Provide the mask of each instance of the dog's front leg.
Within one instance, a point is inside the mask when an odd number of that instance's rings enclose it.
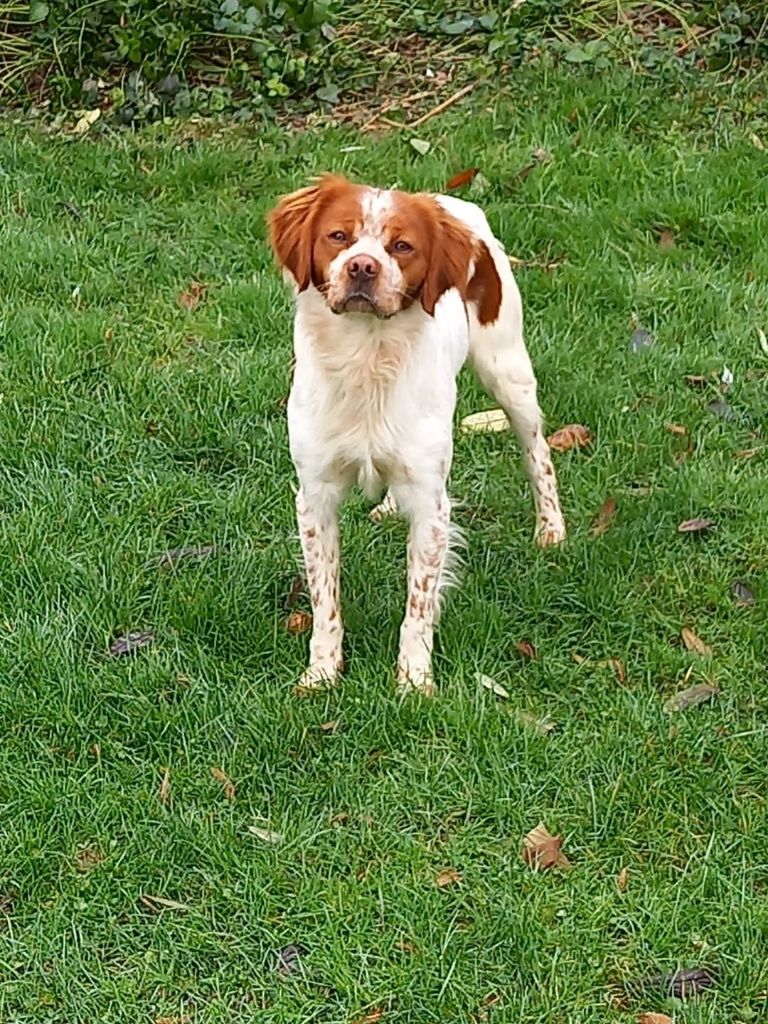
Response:
[[[343,666],[342,644],[343,632],[339,599],[340,592],[339,575],[340,559],[338,517],[339,493],[322,488],[313,489],[311,494],[301,487],[296,496],[297,519],[313,613],[313,625],[310,643],[309,663],[297,686],[300,692],[325,688],[333,684]]]
[[[406,613],[401,627],[398,663],[398,685],[402,692],[417,691],[430,697],[434,692],[432,668],[433,632],[438,606],[439,590],[449,544],[450,516],[450,502],[443,487],[431,495],[413,492],[410,488],[397,490],[395,494],[398,505],[410,517],[410,532],[408,542],[408,587]]]

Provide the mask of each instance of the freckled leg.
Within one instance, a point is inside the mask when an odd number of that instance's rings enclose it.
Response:
[[[541,547],[559,544],[565,539],[566,529],[560,506],[555,473],[548,445],[542,430],[542,419],[536,395],[537,386],[525,351],[515,353],[516,360],[502,358],[506,353],[487,351],[479,346],[473,353],[473,363],[482,383],[504,410],[521,444],[526,471],[532,488],[536,515],[536,542]],[[516,362],[521,364],[517,374],[507,363]]]
[[[303,487],[296,496],[297,519],[313,613],[313,625],[309,648],[309,665],[300,678],[298,686],[300,692],[324,688],[333,684],[343,666],[342,644],[343,632],[340,608],[338,506],[342,496],[342,489],[326,486],[314,488],[311,497]]]
[[[411,526],[408,544],[408,590],[405,616],[401,628],[397,675],[400,692],[416,691],[428,696],[434,695],[432,671],[433,630],[437,611],[438,593],[449,545],[450,503],[443,487],[431,495],[406,489],[396,494],[397,502],[410,517]]]

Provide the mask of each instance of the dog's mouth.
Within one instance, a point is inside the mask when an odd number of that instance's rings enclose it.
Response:
[[[395,311],[389,312],[382,310],[368,292],[357,291],[345,296],[342,301],[331,306],[332,311],[339,315],[346,313],[359,313],[372,315],[380,319],[387,319],[393,315]]]

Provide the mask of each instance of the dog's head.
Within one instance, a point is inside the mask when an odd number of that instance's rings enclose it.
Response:
[[[354,184],[342,177],[326,174],[314,184],[282,198],[268,217],[271,244],[281,265],[292,275],[300,292],[314,285],[334,313],[356,313],[388,318],[417,302],[432,316],[441,294],[455,287],[465,301],[474,301],[481,324],[496,320],[501,302],[501,283],[488,247],[429,195],[375,189]]]

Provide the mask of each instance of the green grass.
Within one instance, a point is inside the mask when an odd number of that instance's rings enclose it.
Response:
[[[754,99],[765,86],[701,80],[679,94],[617,71],[594,78],[571,71],[530,73],[419,129],[433,149],[421,159],[402,136],[221,132],[201,141],[165,131],[101,141],[46,138],[7,127],[0,139],[0,722],[0,1020],[14,1024],[179,1021],[346,1024],[381,1006],[385,1022],[483,1021],[482,1002],[495,993],[494,1024],[617,1024],[667,1006],[662,997],[616,998],[626,980],[699,964],[720,965],[719,987],[679,1011],[686,1024],[751,1022],[766,1012],[768,920],[768,780],[766,388],[768,365],[756,329],[768,330],[768,184],[766,157],[749,136],[768,138]],[[556,271],[520,270],[529,339],[549,424],[587,423],[595,438],[589,450],[556,456],[570,540],[561,552],[533,550],[531,501],[510,436],[457,436],[452,488],[469,541],[462,587],[450,597],[438,634],[436,701],[399,703],[392,674],[404,587],[404,524],[371,525],[364,500],[354,497],[343,514],[347,673],[340,689],[309,702],[292,697],[307,641],[284,631],[284,599],[299,564],[284,411],[290,352],[290,304],[264,244],[263,215],[276,196],[328,167],[387,184],[433,188],[465,166],[480,165],[492,186],[482,202],[512,255],[568,254]],[[564,837],[573,872],[535,874],[520,861],[521,837],[541,820]],[[696,393],[682,378],[732,369],[730,422],[705,410],[718,388]],[[671,716],[663,704],[687,682],[715,679],[721,691],[711,703]],[[215,542],[219,555],[170,570],[146,565],[164,548]],[[108,659],[109,640],[124,629],[154,629],[157,643],[132,659]],[[304,977],[279,978],[274,951],[292,942],[306,947]],[[611,529],[595,539],[588,525],[607,496],[619,505]],[[461,383],[460,416],[490,404],[469,375]],[[677,638],[688,624],[714,649],[710,660],[685,652]],[[684,424],[693,436],[693,454],[678,466],[669,422]],[[655,337],[654,348],[634,355],[629,346],[633,313]],[[717,520],[708,536],[679,536],[676,524],[698,514]],[[196,311],[181,310],[176,295],[196,279],[209,289]],[[545,738],[518,717],[520,710],[551,716],[559,727]],[[514,175],[542,145],[554,158],[515,185]],[[729,588],[739,578],[755,590],[755,606],[738,607]],[[153,914],[140,898],[150,893],[188,906]],[[504,702],[476,686],[480,670],[511,692]],[[283,833],[282,845],[268,845],[248,832],[253,824]],[[438,889],[434,878],[446,866],[460,870],[462,883]],[[611,656],[626,664],[626,684],[595,663]],[[210,773],[217,765],[235,782],[234,803]],[[539,659],[526,662],[513,647],[519,639],[535,643]],[[171,803],[157,799],[164,768],[170,768]],[[91,870],[78,870],[78,850],[98,850]],[[660,228],[674,229],[676,248],[659,248]],[[630,869],[626,893],[615,885],[621,867]],[[331,718],[343,724],[331,735],[318,727]]]

